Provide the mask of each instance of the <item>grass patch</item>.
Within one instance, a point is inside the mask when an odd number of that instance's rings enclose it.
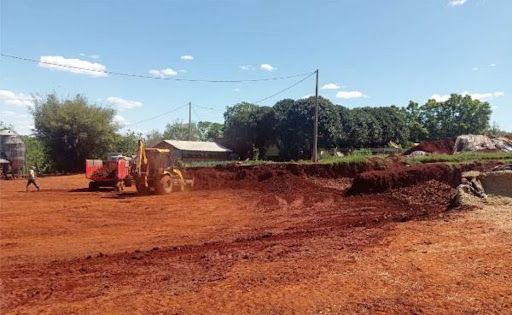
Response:
[[[454,163],[475,162],[487,160],[497,160],[502,161],[506,163],[512,162],[512,153],[508,152],[461,152],[463,153],[451,154],[432,154],[423,156],[413,157],[405,157],[405,161],[411,164],[426,163],[445,162],[450,163]]]
[[[464,152],[456,154],[433,154],[415,157],[410,157],[402,156],[401,159],[408,164],[421,164],[441,162],[448,163],[467,163],[490,160],[497,160],[506,163],[512,163],[512,153],[502,152]],[[360,150],[344,156],[323,156],[318,162],[322,164],[354,164],[365,163],[371,158],[378,158],[385,159],[389,155],[383,154],[372,155],[368,150]],[[288,163],[311,164],[311,160],[304,160],[284,162],[279,162],[264,160],[254,160],[238,161],[231,160],[227,161],[189,161],[184,163],[186,167],[214,167],[218,165],[224,165],[234,163],[238,163],[241,165],[262,165]]]

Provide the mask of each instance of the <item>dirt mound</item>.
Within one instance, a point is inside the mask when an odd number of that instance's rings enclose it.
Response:
[[[492,169],[497,163],[495,162],[490,162],[486,163],[479,163],[461,164],[457,165],[442,163],[425,164],[404,168],[400,168],[378,171],[371,171],[362,173],[355,177],[352,186],[346,194],[351,195],[369,193],[379,193],[396,188],[405,187],[432,180],[436,180],[447,184],[454,187],[460,184],[462,172],[473,170],[484,171]]]
[[[387,193],[386,194],[399,201],[418,209],[419,215],[424,214],[432,215],[440,213],[444,211],[448,208],[456,190],[451,185],[435,180],[430,180],[428,181],[411,186],[394,189]]]
[[[453,152],[456,139],[455,137],[451,138],[448,138],[436,140],[429,140],[421,142],[420,144],[406,151],[404,154],[408,155],[416,151],[422,151],[430,153],[445,154],[452,154]]]
[[[284,176],[291,178],[290,176],[332,178],[337,178],[354,177],[363,172],[375,170],[382,170],[393,168],[402,167],[403,165],[398,156],[391,156],[383,159],[376,157],[370,159],[366,162],[337,163],[325,164],[311,164],[283,163],[249,166],[242,166],[233,164],[214,167],[212,168],[191,168],[190,171],[193,175],[195,179],[194,185],[196,189],[237,188],[242,188],[251,187],[255,184],[267,180],[271,178],[275,179]]]

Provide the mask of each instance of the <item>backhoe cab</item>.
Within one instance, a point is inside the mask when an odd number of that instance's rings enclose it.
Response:
[[[169,149],[145,148],[144,140],[139,140],[138,145],[138,149],[132,171],[133,176],[138,193],[147,193],[168,194],[174,191],[180,191],[193,187],[194,182],[193,178],[187,177],[186,171],[177,165],[177,161],[173,161]]]

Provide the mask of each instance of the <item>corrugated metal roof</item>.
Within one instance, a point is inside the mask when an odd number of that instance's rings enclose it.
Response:
[[[230,152],[232,151],[214,142],[193,141],[171,140],[162,140],[179,150],[186,151],[194,151],[215,152]]]
[[[3,129],[1,130],[0,131],[0,136],[18,136],[18,135],[15,131],[7,129]]]

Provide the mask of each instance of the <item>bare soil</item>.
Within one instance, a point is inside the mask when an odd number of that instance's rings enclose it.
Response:
[[[481,210],[465,211],[446,210],[454,188],[445,182],[431,179],[369,195],[344,196],[353,183],[351,178],[336,176],[313,177],[313,171],[285,169],[247,170],[244,178],[238,170],[228,171],[198,170],[198,190],[162,196],[139,196],[132,189],[119,194],[111,191],[87,192],[87,179],[82,175],[39,178],[40,192],[24,192],[24,180],[0,181],[0,248],[1,314],[32,313],[62,314],[75,313],[240,314],[439,313],[506,313],[512,306],[512,202],[502,202],[486,205]]]

